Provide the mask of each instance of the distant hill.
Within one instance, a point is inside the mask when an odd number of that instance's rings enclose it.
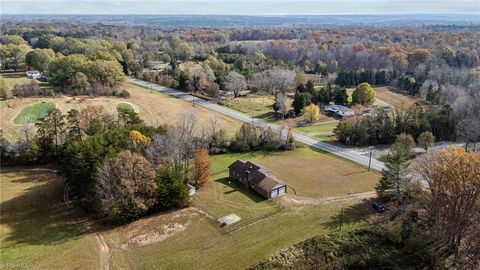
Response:
[[[399,14],[351,15],[302,15],[280,16],[249,16],[205,15],[95,15],[53,15],[2,15],[2,21],[62,21],[86,23],[98,23],[110,25],[153,25],[171,27],[220,27],[224,28],[247,27],[282,27],[301,26],[324,27],[361,26],[386,27],[425,26],[431,25],[446,26],[458,25],[479,27],[480,23],[480,16],[473,14]]]

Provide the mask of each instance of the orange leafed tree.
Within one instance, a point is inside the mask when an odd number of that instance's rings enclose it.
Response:
[[[478,241],[480,235],[480,153],[466,152],[461,148],[453,147],[442,151],[426,154],[418,166],[419,180],[427,188],[422,188],[420,194],[424,216],[428,228],[427,232],[436,243],[437,250],[443,255],[452,256],[454,263],[468,263],[469,258],[474,258],[480,254],[480,245]]]
[[[132,142],[134,146],[141,146],[147,144],[150,140],[150,138],[142,134],[139,131],[133,130],[130,133],[130,137]]]
[[[200,187],[204,185],[206,183],[210,181],[211,160],[209,156],[208,151],[205,149],[201,148],[196,151],[193,162],[194,164],[194,168],[193,183],[196,187]]]

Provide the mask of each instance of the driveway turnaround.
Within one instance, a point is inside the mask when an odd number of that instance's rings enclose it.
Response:
[[[274,130],[280,132],[283,128],[280,124],[268,123],[260,119],[255,118],[245,114],[203,99],[195,97],[187,93],[171,88],[141,80],[132,78],[129,78],[127,82],[138,85],[170,95],[209,109],[223,114],[240,121],[254,124],[258,126],[269,126]],[[371,159],[367,156],[365,156],[355,150],[326,143],[297,132],[293,132],[293,136],[296,141],[303,143],[307,145],[333,154],[352,161],[366,168],[368,167],[370,161],[370,167],[375,170],[380,171],[386,166],[382,162],[372,157]]]

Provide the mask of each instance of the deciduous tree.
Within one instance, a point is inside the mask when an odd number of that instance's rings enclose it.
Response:
[[[203,148],[200,148],[196,150],[195,155],[193,161],[193,165],[194,169],[193,174],[193,183],[197,188],[202,186],[208,182],[210,181],[211,161],[207,150]]]
[[[119,153],[111,159],[105,162],[103,166],[98,170],[95,191],[99,204],[99,211],[114,221],[119,222],[125,222],[137,218],[146,212],[154,206],[157,200],[157,186],[155,182],[155,171],[149,162],[141,155],[126,150]]]
[[[466,152],[462,149],[457,147],[452,147],[438,152],[431,152],[424,155],[416,168],[420,183],[425,187],[420,189],[418,194],[421,204],[421,208],[425,214],[421,217],[428,227],[427,233],[434,242],[436,251],[442,256],[452,256],[454,265],[463,266],[467,269],[478,265],[478,254],[480,254],[480,245],[478,241],[480,237],[480,153]]]
[[[353,91],[352,98],[352,103],[356,104],[360,104],[364,106],[368,106],[372,104],[375,100],[375,94],[373,88],[367,83],[362,83]]]

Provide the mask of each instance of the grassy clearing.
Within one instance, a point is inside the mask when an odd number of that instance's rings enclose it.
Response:
[[[32,79],[28,78],[26,75],[22,74],[2,74],[1,76],[3,77],[6,84],[9,89],[13,89],[13,88],[16,84],[23,85],[21,84],[31,83]]]
[[[36,103],[23,108],[17,116],[15,117],[14,122],[16,124],[21,124],[26,122],[29,123],[34,123],[38,121],[40,119],[46,117],[51,110],[55,109],[55,104],[51,102],[39,102],[41,103]]]
[[[134,110],[133,106],[131,104],[124,102],[120,102],[122,103],[117,104],[117,110],[124,110],[133,112]]]
[[[343,217],[345,231],[362,226],[362,220],[364,213],[370,211],[368,206],[353,210],[348,210],[350,205],[340,204],[331,204],[310,207],[305,209],[292,209],[273,216],[267,219],[228,234],[221,234],[219,230],[212,226],[206,218],[197,218],[182,232],[174,235],[163,241],[144,246],[132,248],[128,252],[128,256],[136,261],[138,269],[244,269],[269,256],[280,249],[308,238],[337,230],[339,222],[339,213],[342,207],[345,207]]]
[[[21,265],[29,269],[97,269],[99,260],[96,240],[94,236],[86,233],[79,217],[69,208],[65,205],[63,199],[64,181],[51,170],[33,169],[20,169],[13,170],[3,169],[1,174],[0,187],[0,212],[1,216],[0,225],[0,260],[3,265]]]
[[[274,121],[276,120],[273,109],[272,105],[274,104],[274,97],[266,95],[255,95],[253,94],[246,97],[242,97],[234,99],[230,102],[225,105],[232,109],[236,110],[254,117],[262,119],[268,121]]]
[[[339,121],[335,120],[333,122],[321,123],[316,124],[312,125],[303,126],[301,127],[295,128],[295,130],[301,132],[306,133],[306,135],[316,135],[319,133],[325,134],[329,134],[333,133],[333,129],[335,129]]]
[[[393,106],[393,104],[391,104],[388,102],[384,100],[379,96],[378,97],[376,89],[378,88],[373,88],[375,92],[375,100],[373,104],[379,106]],[[352,101],[352,95],[355,88],[347,88],[348,100],[349,103],[353,102]]]
[[[416,101],[421,101],[421,99],[402,94],[395,92],[392,88],[388,87],[375,87],[374,89],[377,97],[394,106],[395,107],[400,107],[398,108],[407,107],[413,105]]]
[[[253,161],[271,170],[271,172],[283,181],[296,190],[298,196],[318,198],[370,191],[372,191],[379,177],[376,173],[366,171],[364,168],[350,162],[344,161],[333,156],[316,151],[306,147],[291,151],[270,153],[266,152],[256,152],[241,154],[227,154],[214,156],[213,161],[213,171],[225,169],[237,159]]]
[[[220,155],[213,158],[212,171],[212,182],[198,191],[194,199],[194,205],[199,207],[218,218],[233,213],[237,215],[244,221],[270,213],[280,209],[277,205],[271,201],[265,199],[255,192],[249,190],[236,181],[229,179],[228,174],[228,166],[235,160],[235,156],[227,155]]]

